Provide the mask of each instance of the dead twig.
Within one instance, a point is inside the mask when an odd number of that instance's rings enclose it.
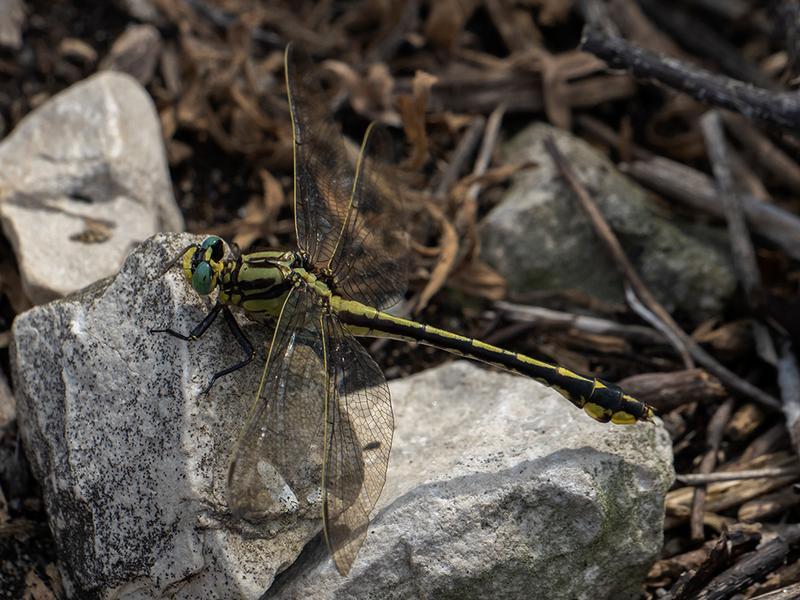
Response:
[[[800,525],[793,525],[788,527],[774,539],[763,544],[727,570],[714,578],[695,598],[706,600],[721,600],[730,598],[750,585],[759,581],[769,573],[780,566],[786,559],[788,555],[800,542]]]
[[[711,483],[729,481],[737,481],[741,480],[784,477],[791,477],[800,475],[800,466],[790,466],[792,467],[769,468],[744,470],[738,471],[724,471],[694,474],[682,474],[676,475],[676,479],[682,483],[688,485],[705,485]]]
[[[776,2],[774,10],[775,12],[775,23],[779,30],[783,30],[791,71],[796,76],[800,70],[800,4],[793,2]]]
[[[462,136],[452,154],[450,161],[436,186],[434,195],[437,199],[445,196],[450,188],[455,184],[467,161],[472,154],[480,139],[481,133],[484,129],[485,119],[482,115],[477,115],[470,123],[466,131]]]
[[[620,35],[619,28],[609,13],[609,8],[607,3],[603,0],[582,0],[576,4],[585,22],[590,24],[595,27],[600,28],[611,35]]]
[[[730,532],[724,532],[713,546],[709,549],[705,558],[695,570],[686,570],[667,596],[668,600],[682,600],[696,597],[695,594],[712,580],[716,574],[728,568],[736,562],[740,556],[755,549],[761,539],[761,535],[755,532],[735,530]]]
[[[718,112],[712,109],[701,118],[700,124],[716,181],[718,193],[722,200],[728,228],[728,235],[735,272],[744,292],[748,306],[755,315],[760,314],[764,305],[765,297],[755,251],[747,226],[742,205],[741,195],[734,181],[731,158],[725,138],[721,118]],[[773,365],[777,364],[777,356],[772,339],[765,325],[754,319],[752,326],[758,353],[765,361]]]
[[[729,398],[715,411],[708,424],[706,435],[706,450],[699,467],[700,474],[710,474],[717,464],[717,456],[725,428],[732,415],[734,403],[733,399]],[[705,486],[695,488],[692,504],[690,523],[691,538],[696,541],[701,541],[705,538],[703,521],[706,493]]]
[[[491,158],[497,143],[501,124],[506,111],[505,105],[501,104],[491,113],[486,123],[484,135],[478,155],[476,159],[472,174],[474,176],[478,176],[485,173],[491,161]],[[469,190],[467,195],[470,201],[474,202],[480,192],[481,186],[476,183]]]
[[[429,107],[432,111],[472,112],[489,113],[502,103],[506,105],[508,112],[537,112],[544,109],[545,103],[542,87],[542,79],[539,74],[520,72],[491,72],[471,69],[457,75],[441,75],[432,89]],[[636,92],[636,83],[628,75],[599,75],[567,82],[564,96],[566,104],[572,109],[593,107],[599,104],[631,97]],[[395,90],[397,94],[409,93],[412,87],[412,78],[401,77],[395,80]]]
[[[655,157],[653,153],[635,144],[631,144],[610,127],[602,121],[594,117],[587,115],[578,115],[575,123],[593,137],[617,150],[623,160],[627,160],[631,158],[638,160],[649,160]]]
[[[800,476],[800,471],[790,471],[786,475],[739,480],[709,482],[706,501],[706,522],[708,522],[708,515],[722,512],[741,505],[747,501],[793,484]],[[738,472],[754,469],[782,469],[788,467],[797,470],[798,460],[796,455],[783,451],[761,456],[741,465],[738,471],[732,469],[737,465],[729,464],[719,468],[721,472]],[[673,526],[687,521],[691,515],[691,505],[694,494],[694,487],[689,485],[671,490],[667,494],[665,504],[668,515],[672,518]]]
[[[800,583],[796,583],[764,593],[757,596],[752,596],[750,600],[784,600],[788,598],[796,598],[800,597]]]
[[[757,457],[774,452],[788,445],[787,440],[788,436],[784,422],[778,422],[752,440],[735,462],[734,466],[742,465],[744,469],[749,464]]]
[[[786,130],[800,134],[800,98],[797,94],[788,92],[774,92],[692,66],[675,59],[662,56],[639,47],[621,38],[608,35],[594,28],[585,27],[581,47],[606,61],[610,67],[625,69],[636,77],[653,80],[684,93],[702,102],[736,111],[750,119],[764,121]]]
[[[754,64],[750,61],[730,42],[715,29],[705,24],[678,5],[672,3],[668,4],[655,0],[637,0],[643,10],[659,27],[692,53],[711,59],[726,73],[732,77],[769,89],[775,88],[775,84]]]
[[[783,410],[786,420],[786,424],[795,452],[800,456],[800,370],[790,342],[786,340],[782,346],[780,358],[778,362],[778,382],[781,392]]]
[[[737,515],[741,521],[750,522],[760,522],[785,513],[800,504],[800,494],[793,484],[778,491],[752,500],[742,504],[739,508]]]
[[[771,175],[795,191],[800,191],[800,166],[785,152],[749,121],[740,115],[727,111],[722,111],[722,117],[728,131],[737,139],[747,152],[747,154],[769,171]]]
[[[723,131],[721,118],[717,111],[711,110],[700,119],[700,126],[704,136],[708,153],[717,185],[717,191],[722,200],[728,227],[728,234],[734,266],[751,310],[757,311],[763,304],[763,293],[760,274],[753,245],[747,228],[739,192],[734,182],[729,153]]]
[[[695,365],[690,353],[683,339],[677,334],[675,330],[662,320],[639,299],[631,285],[625,284],[625,297],[631,309],[645,321],[649,323],[658,331],[662,333],[676,351],[681,358],[685,368],[692,369]]]
[[[517,304],[505,301],[498,301],[493,306],[507,315],[510,319],[552,328],[571,329],[592,334],[621,336],[633,342],[652,345],[657,344],[663,344],[667,341],[656,331],[647,327],[621,324],[607,319],[559,311],[541,307]]]
[[[466,233],[466,242],[461,246],[457,263],[461,263],[477,253],[479,241],[477,233],[478,196],[482,188],[482,184],[477,182],[472,183],[464,195],[455,220],[456,229]],[[499,137],[500,129],[506,110],[505,104],[500,104],[490,115],[486,122],[483,139],[473,167],[472,176],[478,177],[486,173]]]
[[[471,184],[463,198],[455,219],[452,225],[438,206],[429,203],[427,208],[436,219],[441,223],[443,240],[441,244],[443,251],[433,272],[414,309],[415,314],[421,311],[435,294],[443,287],[455,266],[472,255],[477,248],[478,238],[476,229],[477,217],[477,198],[483,185],[477,181]],[[471,176],[480,176],[486,173],[493,152],[496,145],[505,108],[501,105],[495,109],[486,122],[483,140]],[[459,243],[458,231],[465,232],[465,243]]]

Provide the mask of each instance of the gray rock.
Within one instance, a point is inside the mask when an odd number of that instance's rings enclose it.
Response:
[[[661,549],[664,495],[673,481],[671,442],[663,427],[640,424],[629,428],[599,424],[573,408],[555,392],[523,377],[489,371],[461,360],[391,384],[396,431],[386,484],[364,545],[347,579],[340,578],[323,552],[314,551],[283,575],[267,596],[278,598],[381,598],[478,598],[619,599],[640,597],[642,580]]]
[[[578,289],[604,300],[618,302],[624,299],[623,281],[604,246],[598,238],[575,197],[561,177],[543,146],[543,140],[551,134],[595,200],[642,277],[669,311],[680,311],[695,321],[718,315],[735,290],[736,280],[721,233],[710,228],[690,225],[667,213],[643,188],[620,173],[608,159],[583,141],[562,130],[540,123],[525,129],[507,144],[503,154],[512,161],[535,160],[539,166],[518,175],[503,201],[486,216],[481,232],[483,257],[507,279],[511,291],[521,293],[537,290]]]
[[[127,258],[119,274],[70,297],[34,309],[16,318],[13,331],[12,362],[22,437],[36,477],[41,482],[51,526],[59,546],[64,577],[75,597],[140,598],[255,598],[270,587],[276,574],[290,566],[320,528],[318,502],[292,509],[261,529],[232,518],[225,505],[225,482],[229,454],[246,416],[263,364],[263,355],[241,372],[218,381],[208,397],[198,396],[211,374],[239,358],[238,347],[221,322],[194,344],[147,332],[148,328],[168,326],[187,333],[207,312],[212,302],[197,298],[176,269],[161,277],[162,266],[195,237],[154,236]],[[387,482],[366,543],[348,578],[338,576],[322,544],[316,543],[270,592],[280,597],[405,598],[423,593],[429,597],[633,597],[660,547],[664,494],[672,479],[670,443],[662,427],[644,424],[626,428],[597,424],[553,392],[532,381],[458,362],[391,385],[396,415],[396,433]],[[270,327],[240,319],[259,349],[269,341]]]
[[[173,197],[158,118],[151,100],[139,83],[126,75],[108,72],[96,75],[64,91],[27,116],[0,145],[0,217],[4,231],[14,247],[26,292],[33,302],[39,303],[70,293],[115,272],[133,246],[158,231],[183,229],[183,221]]]

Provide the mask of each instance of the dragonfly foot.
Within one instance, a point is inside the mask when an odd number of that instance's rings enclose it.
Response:
[[[213,378],[201,391],[199,395],[200,398],[206,399],[209,395],[215,381]]]

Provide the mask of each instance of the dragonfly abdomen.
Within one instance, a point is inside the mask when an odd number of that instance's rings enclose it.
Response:
[[[620,424],[631,424],[641,420],[651,420],[654,412],[649,406],[624,393],[619,387],[594,378],[581,375],[564,368],[482,342],[478,340],[388,314],[358,303],[334,297],[332,306],[342,320],[355,335],[410,340],[433,346],[451,353],[485,362],[506,370],[530,377],[554,389],[595,420]]]

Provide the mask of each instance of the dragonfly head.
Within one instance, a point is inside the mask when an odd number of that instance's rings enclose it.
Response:
[[[224,264],[224,259],[227,249],[224,241],[216,236],[209,236],[199,244],[193,244],[187,247],[172,261],[168,264],[167,269],[180,260],[186,278],[191,284],[193,289],[200,295],[210,294],[217,286],[219,276]]]

